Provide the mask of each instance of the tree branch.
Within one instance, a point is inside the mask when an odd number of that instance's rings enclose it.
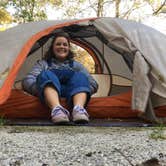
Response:
[[[135,7],[135,1],[132,6],[129,10],[122,14],[121,13],[121,18],[123,18],[127,17],[127,15],[131,14],[133,11],[138,9],[139,8],[143,7],[145,5],[140,5],[139,7]]]
[[[162,6],[158,6],[160,7],[155,11],[154,10],[153,15],[157,15],[162,9],[166,4],[166,0],[163,2],[164,3],[160,5]]]

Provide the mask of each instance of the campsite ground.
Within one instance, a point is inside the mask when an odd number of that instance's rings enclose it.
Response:
[[[140,165],[144,162],[143,166],[147,164],[150,166],[153,164],[160,165],[166,165],[166,147],[165,130],[164,128],[140,127],[135,128],[129,127],[102,127],[68,126],[0,126],[0,166],[7,166],[9,165],[14,166],[21,165],[30,166],[67,166],[71,165],[76,166],[131,166]]]

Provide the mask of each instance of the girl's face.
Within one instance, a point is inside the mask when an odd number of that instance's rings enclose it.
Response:
[[[69,45],[68,40],[64,37],[57,37],[54,42],[53,45],[53,51],[57,59],[62,60],[62,61],[66,59],[69,53],[70,46]]]

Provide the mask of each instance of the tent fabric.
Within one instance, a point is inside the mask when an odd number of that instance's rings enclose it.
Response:
[[[135,71],[138,69],[138,66],[141,65],[139,72],[141,72],[141,67],[146,69],[148,65],[150,69],[148,73],[144,72],[143,73],[133,77],[134,86],[131,88],[133,89],[132,108],[138,110],[145,111],[149,94],[151,87],[153,92],[158,95],[166,98],[166,73],[164,69],[166,65],[165,50],[166,36],[159,32],[151,28],[141,24],[141,25],[135,22],[130,21],[129,23],[124,20],[118,19],[112,19],[106,18],[106,21],[104,18],[95,21],[95,25],[100,32],[104,35],[114,48],[118,50],[123,54],[127,56],[135,56],[136,52],[140,54],[145,60],[143,60],[137,63],[132,67],[137,69],[132,69]],[[147,92],[142,96],[142,92]],[[136,83],[136,80],[141,83]],[[143,65],[140,63],[144,61]],[[151,79],[147,77],[150,75]],[[141,79],[141,81],[137,80]]]
[[[109,95],[111,87],[112,80],[110,75],[102,74],[92,74],[92,77],[96,80],[98,84],[98,88],[97,93],[93,94],[92,97],[104,97]],[[105,83],[106,81],[108,86],[103,86]]]
[[[15,79],[27,56],[30,52],[35,51],[29,56],[32,57],[37,53],[41,54],[40,50],[35,50],[34,44],[41,46],[36,42],[59,30],[65,31],[69,33],[73,41],[79,42],[83,45],[88,45],[89,52],[93,52],[95,55],[99,65],[101,74],[113,74],[121,76],[128,79],[132,79],[133,83],[132,88],[133,88],[132,103],[133,109],[137,109],[144,112],[146,108],[147,102],[151,91],[156,94],[154,102],[157,102],[158,98],[165,98],[162,100],[166,100],[166,74],[165,70],[166,62],[165,50],[166,40],[166,36],[155,30],[142,24],[131,21],[114,18],[101,18],[94,18],[79,20],[42,21],[23,24],[0,33],[0,51],[1,55],[0,76],[0,104],[4,103],[9,96]],[[41,48],[45,47],[48,43],[47,41]],[[35,58],[39,58],[38,54]]]
[[[153,29],[142,24],[139,24],[133,21],[128,21],[130,22],[120,19],[116,19],[102,18],[104,19],[99,19],[95,21],[95,24],[99,31],[101,31],[112,45],[117,49],[124,53],[126,52],[130,55],[135,54],[136,51],[139,51],[145,59],[150,65],[151,69],[150,73],[153,78],[153,81],[154,85],[152,89],[153,92],[165,98],[166,98],[166,74],[165,70],[166,62],[165,50],[166,36],[163,34]]]
[[[150,93],[152,86],[152,85],[148,77],[149,72],[150,68],[146,61],[145,60],[138,51],[136,53],[134,61],[133,78],[133,86],[132,101],[132,109],[136,110],[140,110],[144,112],[145,112],[147,105]]]

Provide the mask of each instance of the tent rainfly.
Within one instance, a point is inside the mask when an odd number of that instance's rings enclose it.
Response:
[[[166,64],[166,36],[163,34],[145,25],[131,21],[114,18],[101,18],[92,18],[77,20],[65,20],[30,22],[31,23],[22,24],[2,32],[0,32],[0,85],[0,115],[9,118],[50,118],[48,109],[39,102],[38,98],[26,93],[15,85],[29,72],[36,61],[42,58],[43,55],[47,50],[54,33],[61,31],[67,32],[70,36],[72,42],[86,50],[92,57],[95,63],[95,72],[93,75],[99,84],[99,92],[93,96],[88,106],[88,110],[91,117],[96,118],[133,118],[141,116],[153,121],[159,122],[166,117],[166,74],[165,70]],[[65,101],[62,102],[65,106]]]

